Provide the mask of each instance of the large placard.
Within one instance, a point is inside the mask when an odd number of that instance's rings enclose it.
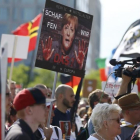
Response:
[[[38,67],[55,71],[68,74],[73,75],[80,77],[83,77],[85,73],[85,68],[86,62],[89,43],[91,31],[93,16],[83,12],[74,9],[60,4],[52,1],[46,1],[43,17],[41,32],[39,42],[35,66]]]

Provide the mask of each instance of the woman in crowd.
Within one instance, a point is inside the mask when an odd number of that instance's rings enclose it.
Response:
[[[118,136],[121,132],[120,123],[121,125],[120,121],[120,117],[121,109],[117,104],[110,104],[106,103],[100,104],[100,103],[96,105],[92,112],[91,119],[94,126],[95,133],[89,136],[88,140],[120,140],[120,137]]]

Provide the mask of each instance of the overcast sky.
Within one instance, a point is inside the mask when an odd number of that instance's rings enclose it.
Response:
[[[102,21],[101,26],[101,41],[100,56],[101,58],[105,58],[111,55],[111,51],[118,45],[122,38],[125,32],[132,23],[139,19],[140,19],[140,0],[100,0],[102,9],[102,13],[101,20]]]

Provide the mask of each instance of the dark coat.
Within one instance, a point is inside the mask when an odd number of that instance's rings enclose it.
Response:
[[[20,119],[18,120],[12,125],[8,131],[7,135],[6,136],[5,140],[36,140],[35,136],[28,124],[24,121],[24,120]]]

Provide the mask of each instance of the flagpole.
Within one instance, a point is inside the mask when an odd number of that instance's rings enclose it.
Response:
[[[58,72],[55,72],[55,76],[54,80],[52,93],[51,98],[54,98],[56,85],[58,74]],[[47,127],[50,128],[50,121],[51,117],[52,107],[53,103],[51,103],[50,106],[49,115],[48,116]]]
[[[13,69],[14,65],[15,53],[16,53],[17,41],[18,38],[16,34],[15,36],[14,45],[12,55],[12,59],[10,71],[9,80],[9,89],[10,87],[12,76]]]
[[[33,76],[33,70],[35,63],[36,55],[39,42],[39,39],[41,31],[41,26],[40,28],[43,18],[43,13],[40,21],[38,33],[37,38],[36,46],[34,51],[33,52],[31,60],[30,67],[29,76],[27,84],[28,85]]]

